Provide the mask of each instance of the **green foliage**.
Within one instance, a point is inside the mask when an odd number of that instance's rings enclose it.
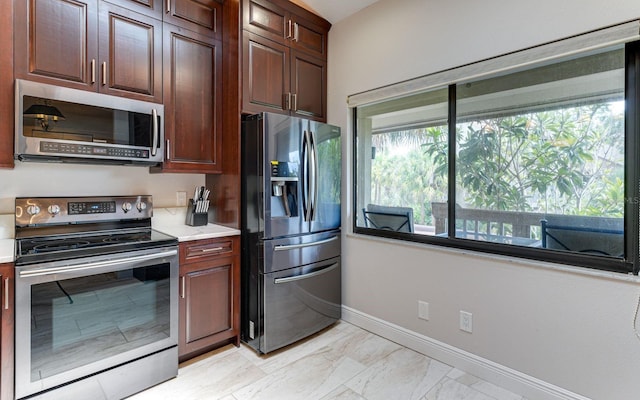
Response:
[[[458,124],[456,150],[456,201],[463,206],[495,210],[543,212],[562,214],[608,216],[622,216],[624,204],[624,112],[612,112],[609,102],[518,115],[479,119]],[[374,136],[373,141],[378,151],[372,166],[372,201],[381,204],[413,207],[416,224],[430,224],[431,201],[447,201],[448,150],[447,127],[430,127]],[[398,152],[398,148],[404,148],[406,153]]]

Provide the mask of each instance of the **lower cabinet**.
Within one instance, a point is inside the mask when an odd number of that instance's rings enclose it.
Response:
[[[239,260],[240,240],[239,236],[180,242],[179,333],[179,357],[181,362],[226,344],[230,343],[239,346],[240,302],[240,264]]]
[[[0,316],[1,320],[0,331],[0,399],[14,399],[14,306],[13,302],[14,296],[14,267],[12,263],[4,263],[0,265]]]

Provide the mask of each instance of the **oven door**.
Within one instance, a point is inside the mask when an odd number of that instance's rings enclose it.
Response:
[[[166,349],[177,346],[177,302],[178,262],[176,246],[159,248],[16,267],[16,359],[15,364],[16,398],[27,396],[80,379]],[[142,375],[152,371],[140,371]]]

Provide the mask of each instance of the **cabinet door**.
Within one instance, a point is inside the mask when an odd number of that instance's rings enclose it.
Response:
[[[321,121],[326,121],[326,102],[327,80],[327,62],[308,55],[302,52],[292,51],[291,61],[292,77],[292,92],[295,96],[291,109],[293,115]]]
[[[166,0],[166,4],[164,21],[172,24],[177,25],[206,36],[210,36],[219,39],[221,38],[222,20],[222,5],[219,1],[213,0]]]
[[[15,2],[15,77],[87,90],[95,90],[94,79],[95,75],[93,67],[97,61],[97,0],[27,0]]]
[[[14,124],[14,108],[13,83],[14,79],[13,60],[13,2],[8,2],[3,7],[4,12],[0,12],[0,168],[13,168],[14,164],[13,156]]]
[[[101,1],[99,18],[100,72],[99,90],[104,93],[160,103],[162,102],[162,25],[161,21]]]
[[[112,3],[143,14],[157,19],[162,20],[164,10],[163,5],[166,0],[107,0]]]
[[[243,29],[274,41],[283,45],[287,44],[292,35],[293,25],[288,11],[266,0],[244,0],[243,5]]]
[[[245,32],[243,39],[243,111],[250,112],[268,111],[289,114],[290,86],[290,51],[287,47],[254,34]]]
[[[327,56],[327,40],[329,27],[328,24],[324,26],[318,25],[299,17],[292,15],[292,36],[290,44],[291,48],[308,53],[316,57],[326,60]]]
[[[166,171],[183,172],[221,173],[221,145],[220,141],[221,123],[221,86],[222,47],[221,42],[165,23],[164,28],[164,84],[165,130],[167,139],[165,161],[162,169]]]
[[[0,399],[14,399],[14,307],[13,303],[14,295],[14,269],[13,264],[0,264],[0,313],[1,317],[0,334]]]
[[[180,324],[179,355],[183,356],[213,345],[234,335],[234,318],[235,306],[233,301],[234,295],[234,257],[225,257],[205,263],[195,264],[184,268],[187,272],[181,275]]]

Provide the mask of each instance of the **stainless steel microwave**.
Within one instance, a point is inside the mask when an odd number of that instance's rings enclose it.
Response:
[[[82,163],[140,165],[157,165],[163,161],[164,153],[164,106],[159,104],[22,80],[16,80],[15,85],[15,159],[25,161],[71,162]]]

